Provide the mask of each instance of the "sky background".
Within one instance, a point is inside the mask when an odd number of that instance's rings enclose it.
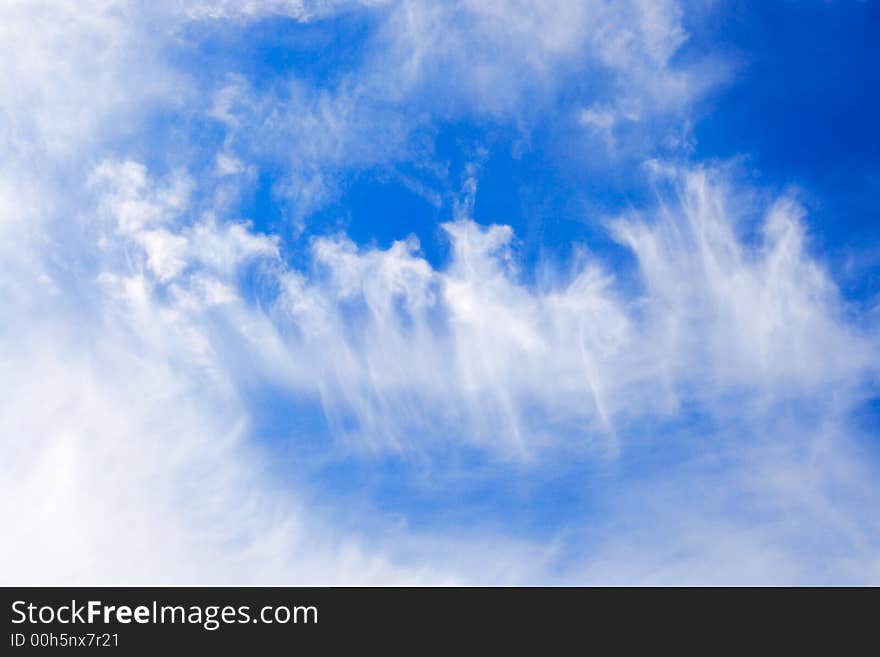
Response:
[[[880,404],[878,398],[880,267],[880,4],[871,0],[688,1],[156,0],[6,0],[0,7],[0,325],[0,521],[9,530],[0,545],[0,574],[5,584],[872,584],[880,583]]]

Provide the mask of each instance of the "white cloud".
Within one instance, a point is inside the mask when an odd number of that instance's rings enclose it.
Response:
[[[2,525],[11,529],[0,548],[7,583],[381,582],[648,581],[865,581],[878,577],[877,526],[865,515],[878,501],[870,467],[861,466],[851,412],[869,392],[877,366],[876,334],[851,322],[833,282],[811,253],[801,211],[790,197],[767,207],[757,236],[750,236],[737,200],[750,193],[715,170],[671,168],[672,190],[661,193],[656,210],[613,221],[612,232],[635,258],[643,289],[633,297],[599,261],[585,256],[551,286],[525,284],[512,254],[512,229],[471,222],[467,197],[444,229],[452,247],[449,265],[434,269],[406,235],[388,249],[359,247],[343,236],[313,240],[309,266],[295,270],[280,257],[279,240],[228,214],[215,179],[252,176],[247,150],[272,137],[290,150],[289,186],[304,207],[313,207],[331,194],[338,170],[425,155],[415,139],[426,109],[443,96],[442,114],[517,121],[536,97],[554,97],[574,67],[602,67],[612,78],[585,121],[607,131],[657,112],[682,112],[707,81],[670,63],[686,36],[675,3],[395,3],[378,7],[384,21],[370,60],[332,89],[314,89],[299,81],[261,98],[240,75],[214,90],[213,113],[230,131],[208,176],[173,168],[162,175],[119,152],[155,108],[204,107],[160,53],[187,20],[250,20],[278,12],[309,21],[337,3],[6,3],[0,11],[2,127],[0,166],[0,280],[5,316],[0,335],[0,425]],[[491,530],[452,537],[394,526],[381,516],[347,529],[330,499],[318,510],[305,507],[308,491],[274,482],[254,430],[254,414],[238,385],[247,380],[280,386],[285,394],[321,405],[339,453],[362,460],[384,450],[430,455],[436,448],[476,447],[493,462],[540,470],[560,454],[588,452],[612,469],[648,441],[659,450],[668,439],[693,457],[663,484],[637,478],[608,512],[631,523],[603,522],[604,540],[560,566],[560,550],[513,540]],[[710,418],[700,429],[673,426],[687,412]],[[755,500],[748,514],[726,512],[743,498]]]
[[[160,9],[165,4],[131,3],[108,0],[84,0],[76,2],[56,2],[49,0],[8,0],[0,10],[0,39],[4,44],[4,53],[0,60],[0,107],[3,111],[4,130],[0,134],[4,163],[14,159],[36,162],[43,153],[61,157],[75,157],[77,147],[89,140],[107,141],[131,131],[135,124],[160,103],[174,103],[184,99],[186,87],[174,70],[163,63],[161,53],[162,40],[155,37],[170,28]],[[123,123],[109,120],[120,115],[128,118]]]
[[[520,576],[524,562],[541,557],[537,551],[496,540],[494,547],[439,537],[435,543],[420,543],[404,533],[386,541],[342,535],[294,497],[292,490],[271,484],[256,447],[244,439],[246,413],[222,385],[199,378],[197,367],[167,363],[168,349],[127,337],[124,330],[105,329],[97,344],[71,334],[72,318],[55,316],[42,327],[32,322],[27,340],[19,335],[15,352],[4,340],[3,371],[19,373],[15,378],[4,377],[0,425],[4,455],[0,491],[6,500],[0,518],[9,528],[0,550],[4,584],[214,583],[451,583],[479,576],[499,581]],[[490,572],[480,573],[476,562],[482,549],[495,549],[499,560]],[[455,564],[446,554],[467,554]],[[380,531],[391,537],[400,530],[386,527]]]
[[[385,28],[383,45],[373,82],[397,99],[416,93],[430,93],[431,99],[443,109],[466,113],[483,112],[493,115],[529,113],[531,107],[550,103],[575,70],[611,74],[611,88],[597,90],[615,104],[638,103],[644,113],[654,110],[659,102],[685,102],[694,83],[689,72],[674,69],[669,60],[688,38],[681,24],[681,11],[676,2],[584,2],[563,0],[535,3],[510,0],[489,3],[467,0],[442,4],[409,0],[395,4]],[[667,94],[672,86],[678,94]]]
[[[516,125],[525,137],[562,103],[580,102],[566,97],[575,81],[589,80],[589,105],[567,110],[600,137],[592,156],[596,162],[653,152],[661,145],[685,143],[679,123],[696,101],[725,78],[725,62],[714,62],[712,67],[698,68],[673,62],[673,56],[687,40],[678,3],[629,1],[617,3],[559,0],[537,3],[514,0],[487,3],[464,0],[443,3],[405,0],[376,4],[377,27],[363,45],[363,52],[356,62],[321,83],[298,78],[296,70],[258,91],[239,73],[229,71],[224,84],[213,92],[211,114],[228,127],[227,144],[241,157],[265,158],[285,164],[287,181],[275,190],[289,201],[300,230],[309,215],[339,194],[339,178],[347,172],[408,162],[436,175],[436,186],[446,189],[445,171],[433,161],[432,133],[445,121],[473,120],[485,125]]]
[[[105,188],[94,209],[112,219],[100,244],[86,232],[76,244],[48,245],[35,256],[52,261],[55,249],[80,251],[67,276],[56,281],[63,299],[76,295],[78,303],[10,298],[6,309],[15,320],[0,332],[0,361],[5,372],[16,373],[0,383],[0,445],[4,453],[0,490],[6,500],[0,518],[10,529],[0,551],[5,583],[378,583],[409,582],[452,583],[476,577],[494,581],[517,580],[529,563],[543,558],[540,551],[499,538],[425,540],[377,520],[376,538],[341,532],[319,513],[305,508],[297,490],[273,482],[260,447],[248,435],[249,412],[226,377],[230,372],[223,344],[214,341],[204,314],[217,304],[258,320],[260,314],[242,304],[234,280],[240,266],[252,257],[277,258],[274,241],[254,235],[244,224],[219,225],[209,220],[172,227],[172,219],[190,206],[164,203],[169,187],[143,174],[144,168],[127,161],[99,166]],[[186,244],[175,256],[179,265],[154,267],[157,232],[168,242]],[[3,280],[25,282],[27,273],[4,258]],[[481,572],[480,552],[492,548],[499,557],[493,570]]]
[[[805,253],[800,209],[788,198],[767,209],[761,242],[749,245],[736,232],[744,227],[725,203],[728,192],[712,172],[700,170],[682,175],[680,197],[651,224],[640,218],[616,221],[613,231],[635,254],[645,286],[643,298],[624,298],[598,263],[590,263],[575,271],[564,285],[543,291],[519,283],[506,249],[512,236],[508,227],[481,228],[466,219],[445,226],[452,244],[452,259],[447,269],[435,271],[414,252],[415,243],[399,242],[387,251],[358,250],[346,240],[317,240],[313,251],[321,274],[306,281],[298,274],[289,274],[277,321],[297,329],[287,337],[296,368],[307,367],[309,353],[323,354],[310,375],[295,379],[317,382],[331,415],[354,413],[370,437],[394,427],[393,434],[487,435],[500,450],[524,446],[522,441],[556,422],[584,440],[599,440],[617,424],[678,409],[682,403],[704,402],[710,411],[729,394],[769,403],[828,391],[826,386],[858,386],[877,365],[873,338],[848,325],[840,299],[823,269]]]
[[[747,240],[734,199],[743,193],[716,170],[674,171],[675,184],[656,217],[634,216],[613,223],[613,230],[635,254],[644,284],[641,296],[625,297],[599,263],[583,263],[554,288],[540,289],[520,282],[508,247],[513,236],[507,226],[481,227],[464,218],[445,226],[452,245],[450,265],[437,271],[419,256],[415,240],[400,241],[387,250],[360,249],[343,237],[315,240],[311,272],[287,270],[269,240],[236,223],[224,232],[214,223],[178,228],[187,238],[187,266],[170,276],[137,267],[138,234],[115,233],[131,257],[113,280],[127,292],[103,303],[119,330],[131,331],[150,348],[134,348],[141,358],[171,358],[177,369],[169,389],[192,378],[229,397],[222,405],[238,404],[234,381],[258,377],[284,385],[290,398],[319,397],[339,448],[366,459],[373,450],[431,451],[449,440],[474,444],[505,459],[524,459],[537,469],[557,450],[594,451],[598,459],[627,458],[645,439],[644,424],[659,426],[677,448],[709,441],[717,447],[696,452],[722,460],[723,470],[712,476],[684,465],[663,487],[636,479],[617,507],[634,528],[609,531],[595,550],[560,571],[570,581],[826,582],[874,577],[877,531],[859,515],[876,496],[868,473],[852,453],[848,412],[861,400],[866,379],[876,371],[875,338],[850,325],[832,281],[805,251],[801,212],[789,197],[768,206],[759,240]],[[237,268],[250,257],[262,258],[281,291],[265,311],[236,295]],[[681,408],[707,415],[726,431],[674,427]],[[514,557],[505,576],[545,582],[550,572],[522,570]],[[720,511],[742,497],[756,499],[754,513],[739,517]],[[193,439],[218,431],[194,415]],[[377,577],[423,577],[405,570],[379,569]],[[476,572],[452,569],[443,577],[480,579]],[[215,332],[219,309],[232,331]],[[689,491],[708,486],[715,492],[693,500]],[[816,567],[817,553],[833,561],[826,571]],[[789,414],[791,406],[810,408],[801,420]],[[420,558],[439,560],[428,569],[450,566],[427,551]],[[259,480],[259,469],[238,473],[234,475]],[[314,549],[331,554],[334,539]],[[796,520],[793,527],[778,525],[780,516]],[[206,301],[213,289],[223,307]],[[549,552],[540,558],[549,569],[554,559]],[[168,284],[174,294],[162,296],[159,286]],[[203,253],[240,253],[216,259]],[[246,405],[232,415],[248,418]],[[855,496],[860,504],[836,502]],[[645,508],[641,493],[654,500]],[[148,181],[143,189],[163,189]]]
[[[677,174],[675,191],[652,221],[639,216],[615,221],[611,230],[636,256],[645,291],[640,298],[625,298],[598,262],[581,264],[564,283],[545,290],[522,284],[508,248],[513,235],[507,226],[480,227],[465,217],[444,226],[452,246],[449,266],[435,271],[419,254],[415,238],[398,242],[387,250],[360,249],[345,238],[320,238],[313,242],[314,271],[306,275],[283,267],[273,238],[253,234],[246,224],[219,224],[214,217],[178,228],[176,233],[130,232],[127,237],[141,246],[156,283],[173,282],[177,290],[189,284],[184,265],[192,267],[202,285],[207,275],[234,290],[238,267],[252,258],[262,258],[281,290],[266,316],[259,312],[253,321],[274,323],[277,339],[286,344],[294,384],[321,391],[329,415],[354,413],[365,434],[395,436],[428,426],[442,427],[441,415],[454,426],[470,426],[464,434],[479,435],[481,425],[506,449],[498,434],[519,440],[552,417],[594,435],[592,423],[609,430],[615,423],[658,412],[671,412],[692,398],[710,405],[735,392],[770,403],[823,391],[827,385],[858,387],[877,363],[873,337],[850,325],[832,280],[805,251],[801,209],[788,197],[768,207],[759,240],[744,240],[745,221],[728,205],[731,193],[719,171],[697,170]],[[130,202],[112,204],[120,226],[143,223],[132,217]],[[145,215],[152,217],[157,204],[150,200],[142,201]],[[137,263],[137,254],[126,247],[129,263]],[[409,416],[397,417],[400,407],[409,408]]]

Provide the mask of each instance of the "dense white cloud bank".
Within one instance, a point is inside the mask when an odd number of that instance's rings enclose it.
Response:
[[[353,3],[10,3],[2,9],[1,33],[17,45],[0,56],[3,154],[0,165],[0,287],[6,320],[0,330],[0,451],[1,524],[12,529],[0,546],[0,577],[6,582],[203,582],[316,583],[618,581],[877,581],[879,527],[863,514],[879,501],[849,413],[872,392],[877,362],[876,332],[853,319],[820,261],[811,254],[802,211],[791,196],[752,211],[739,206],[751,192],[722,170],[694,165],[655,167],[660,190],[654,207],[608,221],[608,231],[631,254],[638,283],[634,289],[589,251],[538,285],[520,271],[509,226],[475,224],[465,197],[455,220],[442,225],[450,256],[445,266],[432,266],[407,234],[387,249],[359,246],[343,235],[313,237],[306,266],[294,267],[282,257],[282,235],[264,235],[229,210],[228,196],[253,183],[248,156],[269,139],[290,148],[290,192],[305,205],[319,203],[335,170],[411,156],[412,138],[438,84],[447,101],[438,113],[521,120],[536,89],[549,98],[579,62],[614,72],[610,88],[579,120],[606,131],[654,112],[683,112],[702,84],[668,63],[686,36],[675,3],[366,3],[383,16],[371,60],[335,89],[316,90],[292,81],[292,91],[260,97],[241,77],[227,77],[203,102],[179,83],[191,76],[162,60],[163,39],[150,37],[151,24],[169,38],[190,21],[256,20],[267,13],[309,20]],[[586,453],[611,469],[647,444],[707,445],[703,458],[718,463],[720,474],[685,463],[670,481],[632,479],[589,549],[550,547],[487,530],[459,535],[402,528],[378,514],[353,532],[333,523],[339,511],[308,508],[306,491],[273,479],[244,388],[263,383],[321,410],[335,451],[355,460],[468,446],[495,462],[539,470],[561,453]],[[126,144],[152,110],[192,106],[225,124],[228,134],[208,169],[183,166],[160,172],[126,153]],[[364,132],[391,117],[393,134],[374,141]],[[724,512],[742,498],[757,499],[741,514]],[[676,424],[689,413],[710,420],[698,425]]]

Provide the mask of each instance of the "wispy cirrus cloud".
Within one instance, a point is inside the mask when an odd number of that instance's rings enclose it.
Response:
[[[614,158],[633,128],[645,143],[662,142],[718,77],[675,60],[688,37],[679,3],[409,3],[11,3],[0,10],[11,47],[0,59],[4,156],[0,170],[0,283],[7,320],[0,330],[2,385],[0,490],[9,503],[0,518],[15,533],[0,551],[8,582],[480,582],[860,582],[876,580],[878,528],[864,511],[877,503],[873,455],[859,416],[876,391],[877,329],[845,302],[812,242],[808,218],[792,192],[766,202],[725,167],[689,162],[682,148],[665,164],[632,171],[657,186],[650,200],[605,222],[604,230],[625,254],[624,265],[580,244],[570,262],[546,261],[536,277],[517,254],[517,235],[501,216],[492,224],[476,221],[477,169],[452,193],[447,165],[434,152],[437,126],[457,122],[511,126],[523,134],[550,119],[595,131],[604,147],[588,156]],[[202,71],[182,54],[200,48],[191,35],[279,20],[332,26],[336,12],[369,12],[362,56],[322,84],[286,69],[259,80],[233,57]],[[406,230],[389,246],[359,243],[342,231],[313,230],[308,217],[345,186],[349,172],[414,165],[423,194],[451,208],[437,234],[449,247],[444,261],[432,260]],[[590,500],[536,531],[516,526],[498,497],[520,500],[567,475],[566,497]],[[266,166],[279,171],[276,191],[293,205],[297,231],[273,231],[240,208]],[[408,467],[416,471],[398,495],[441,499],[436,528],[426,527],[429,511],[375,493]],[[326,475],[326,464],[370,471],[357,512],[346,511],[351,485]],[[276,416],[302,414],[311,421],[265,431],[263,393],[271,388]],[[441,493],[446,487],[459,492],[497,488],[496,509]],[[574,80],[591,91],[568,96]],[[34,20],[47,28],[30,39]]]
[[[247,224],[219,221],[213,215],[173,229],[179,199],[165,183],[150,187],[142,167],[129,162],[100,166],[99,174],[123,187],[99,203],[113,223],[98,243],[115,240],[134,279],[175,317],[189,306],[199,312],[212,305],[207,290],[228,290],[217,299],[235,303],[236,325],[260,327],[240,332],[241,349],[275,347],[264,358],[269,375],[289,382],[292,394],[309,394],[321,402],[331,424],[375,444],[401,445],[400,436],[460,436],[506,450],[526,450],[550,437],[602,442],[632,421],[677,413],[682,406],[696,404],[711,413],[728,399],[765,406],[826,394],[830,386],[844,386],[853,394],[875,374],[876,350],[874,335],[848,321],[845,306],[823,267],[806,253],[802,211],[793,199],[784,197],[766,207],[755,238],[747,240],[747,222],[728,199],[736,192],[720,170],[680,170],[654,212],[617,219],[609,224],[609,231],[630,250],[637,264],[641,288],[627,294],[598,259],[586,256],[546,287],[524,282],[510,249],[514,235],[508,226],[481,227],[466,216],[442,226],[450,243],[450,262],[438,270],[421,257],[415,238],[400,240],[387,249],[361,248],[344,236],[314,238],[308,268],[291,270],[280,258],[276,238],[254,233]],[[262,263],[256,308],[242,296],[242,269],[255,258]],[[147,223],[163,203],[168,207],[162,229]],[[139,182],[135,192],[128,187],[132,174]],[[155,200],[140,197],[144,186]]]
[[[259,89],[241,72],[228,72],[218,88],[205,90],[213,99],[211,115],[224,123],[228,131],[224,143],[230,153],[271,161],[286,172],[276,186],[277,196],[287,200],[300,230],[307,216],[339,196],[341,183],[350,174],[376,167],[417,166],[436,192],[450,192],[448,164],[437,158],[433,139],[443,122],[470,121],[487,126],[514,126],[525,143],[546,118],[554,116],[594,164],[652,153],[659,146],[677,153],[687,146],[687,132],[679,125],[694,103],[726,79],[727,66],[720,57],[712,66],[676,62],[673,57],[687,41],[680,8],[676,3],[602,2],[497,3],[461,2],[439,4],[410,0],[369,5],[372,29],[360,44],[360,55],[322,84],[291,70],[262,81]],[[570,92],[587,85],[590,92]]]

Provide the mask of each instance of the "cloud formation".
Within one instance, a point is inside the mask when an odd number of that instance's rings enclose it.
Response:
[[[878,503],[872,458],[856,415],[876,393],[877,329],[846,304],[810,239],[809,220],[792,191],[767,202],[727,168],[674,158],[635,171],[656,185],[651,201],[607,220],[604,229],[626,255],[614,262],[582,243],[569,263],[547,260],[537,277],[518,256],[516,232],[506,223],[480,224],[473,210],[479,179],[470,177],[438,235],[449,246],[445,262],[431,262],[416,238],[403,232],[389,247],[357,243],[342,231],[309,232],[309,215],[343,185],[346,172],[406,161],[422,168],[429,188],[447,173],[433,160],[432,129],[444,121],[482,121],[525,129],[557,113],[569,80],[590,80],[596,90],[564,108],[616,148],[620,125],[645,124],[645,138],[660,138],[652,121],[663,115],[680,121],[713,81],[672,61],[688,37],[679,3],[427,3],[414,1],[364,3],[10,3],[0,10],[0,32],[18,45],[0,57],[3,154],[0,158],[0,291],[8,320],[0,330],[0,400],[0,492],[7,501],[0,522],[15,529],[0,551],[4,582],[172,583],[611,582],[865,582],[879,578],[878,527],[864,512]],[[591,463],[571,486],[596,491],[595,510],[536,536],[523,536],[500,514],[485,526],[420,528],[416,512],[401,523],[374,502],[366,518],[353,519],[339,499],[294,469],[293,481],[278,476],[278,452],[261,430],[259,394],[271,388],[285,410],[319,418],[277,437],[302,459],[377,468],[384,458],[431,463],[426,488],[458,485],[463,470],[474,479],[552,479],[564,462]],[[362,62],[323,87],[288,73],[260,86],[235,69],[203,75],[164,56],[196,23],[208,31],[267,20],[331,21],[348,12],[369,12],[372,27]],[[274,233],[240,215],[237,204],[267,162],[283,170],[282,194],[292,200],[297,230]],[[183,126],[171,152],[155,156],[156,117],[171,115]],[[302,259],[289,258],[290,239],[306,245]],[[198,142],[206,124],[221,136]],[[48,28],[27,40],[33,20]]]
[[[416,238],[401,239],[387,249],[359,247],[345,236],[313,238],[307,269],[292,269],[280,258],[276,238],[254,233],[247,224],[223,222],[209,215],[193,224],[171,229],[180,199],[166,187],[153,185],[148,199],[132,195],[131,177],[138,190],[149,186],[142,167],[128,162],[100,167],[99,174],[121,186],[100,203],[115,224],[110,230],[126,254],[126,274],[103,272],[99,278],[133,285],[166,312],[198,322],[205,310],[225,305],[234,313],[241,349],[263,351],[268,374],[290,385],[292,394],[313,394],[337,431],[399,446],[405,434],[428,440],[434,434],[491,444],[503,451],[526,451],[552,436],[602,442],[630,422],[677,412],[684,404],[699,404],[711,412],[727,398],[769,405],[826,393],[831,386],[856,390],[873,376],[876,358],[873,335],[847,321],[845,306],[823,267],[806,253],[802,211],[792,198],[777,199],[764,210],[754,238],[746,242],[747,221],[730,206],[728,185],[721,171],[701,169],[674,172],[670,190],[660,197],[658,210],[611,221],[608,230],[632,252],[641,288],[628,295],[596,257],[583,256],[548,286],[525,283],[510,249],[514,235],[507,225],[480,226],[465,216],[442,226],[450,245],[450,262],[437,270],[421,256]],[[249,261],[261,261],[259,307],[239,292]],[[154,217],[165,205],[165,220]]]

